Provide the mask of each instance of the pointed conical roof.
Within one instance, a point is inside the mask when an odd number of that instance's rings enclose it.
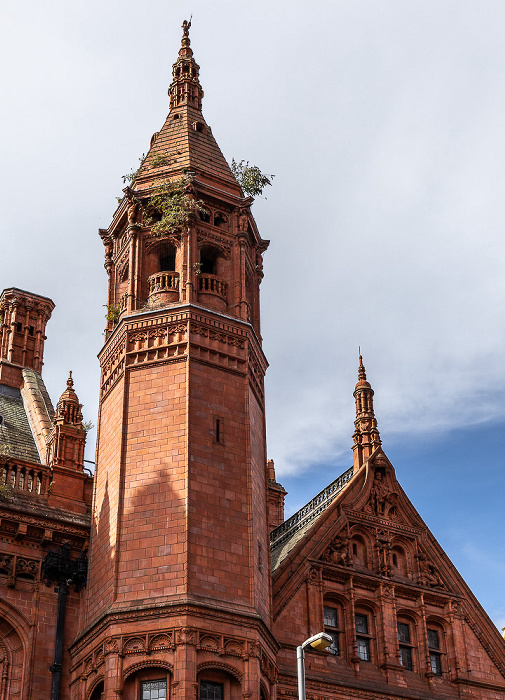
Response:
[[[185,21],[182,26],[183,34],[178,57],[173,66],[173,80],[169,88],[170,104],[170,112],[161,130],[153,135],[148,153],[135,180],[134,190],[143,190],[162,180],[178,178],[189,172],[195,173],[197,180],[226,191],[234,196],[243,197],[243,193],[211,132],[210,128],[205,121],[201,109],[203,90],[199,81],[199,67],[194,58],[190,44],[189,33],[190,23]]]

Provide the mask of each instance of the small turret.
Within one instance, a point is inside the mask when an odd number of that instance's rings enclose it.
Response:
[[[52,504],[70,508],[69,502],[73,502],[71,509],[75,510],[76,504],[84,507],[84,498],[83,491],[85,478],[83,461],[86,438],[86,431],[82,423],[82,407],[73,386],[72,371],[67,380],[67,387],[61,396],[57,404],[52,430],[46,439],[47,448],[46,457],[47,465],[51,468],[52,482],[50,497]]]
[[[15,288],[4,289],[0,296],[0,383],[15,388],[19,388],[23,385],[22,369],[34,369],[39,375],[42,370],[46,323],[49,319],[54,308],[54,304],[51,299]]]

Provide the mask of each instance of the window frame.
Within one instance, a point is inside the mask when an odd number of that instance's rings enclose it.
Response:
[[[443,676],[442,656],[443,654],[442,642],[443,638],[443,632],[436,626],[429,626],[430,622],[427,625],[427,645],[430,664],[430,671],[435,675],[439,677]],[[432,644],[433,636],[433,632],[436,636],[436,645]],[[430,635],[432,638],[430,641]]]
[[[329,600],[327,601],[323,601],[323,623],[324,631],[331,636],[333,640],[332,644],[328,648],[329,652],[335,656],[341,656],[340,636],[342,632],[340,628],[339,621],[342,615],[342,611],[333,600]],[[331,610],[335,612],[335,625],[329,624],[327,623],[326,610]]]
[[[357,649],[357,654],[360,660],[369,663],[372,661],[372,646],[371,641],[373,637],[370,633],[371,626],[370,623],[370,613],[357,610],[354,614],[354,626]],[[366,631],[358,629],[358,617],[363,619],[361,620],[365,622]],[[363,655],[361,649],[365,650]]]
[[[412,640],[413,638],[411,631],[411,623],[401,619],[397,621],[397,635],[399,647],[399,660],[402,667],[407,670],[414,671],[414,655],[413,651],[415,647]],[[406,628],[407,635],[401,633],[400,626]],[[407,663],[403,663],[404,655],[407,657]]]
[[[164,683],[165,697],[160,699],[158,694],[158,700],[164,700],[168,700],[168,685],[166,677],[164,678],[152,679],[140,680],[140,694],[141,700],[157,700],[151,696],[148,698],[144,697],[145,686],[156,683],[158,684],[162,683],[163,685]]]
[[[200,679],[198,687],[198,700],[209,700],[202,695],[202,684],[206,684],[211,685],[215,687],[219,687],[221,690],[221,698],[217,698],[217,700],[224,700],[224,683],[217,681],[206,679]],[[216,700],[216,698],[211,698],[210,700]]]

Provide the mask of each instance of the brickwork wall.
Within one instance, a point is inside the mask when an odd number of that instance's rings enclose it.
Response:
[[[190,516],[189,544],[191,553],[190,566],[190,591],[195,595],[248,606],[252,606],[253,555],[252,551],[251,488],[249,468],[245,377],[199,363],[192,363],[190,370],[189,452],[189,494]],[[216,420],[220,420],[220,443],[216,439]]]
[[[270,551],[268,534],[266,491],[266,436],[264,407],[259,401],[254,391],[249,386],[248,395],[248,416],[249,428],[248,433],[250,442],[251,462],[252,518],[252,527],[254,554],[254,594],[255,606],[267,624],[271,624],[270,556]]]
[[[90,575],[86,592],[86,615],[88,623],[104,606],[112,604],[114,588],[114,573],[117,526],[117,508],[120,486],[124,401],[124,382],[122,378],[111,390],[102,403],[100,409],[97,454],[97,468],[95,474],[95,488],[90,555]]]
[[[129,373],[128,396],[127,435],[124,453],[124,495],[122,503],[117,590],[116,602],[120,603],[137,602],[144,598],[153,602],[155,598],[184,594],[186,587],[186,555],[187,485],[186,454],[187,409],[187,381],[186,362],[184,357],[181,361],[133,370]]]

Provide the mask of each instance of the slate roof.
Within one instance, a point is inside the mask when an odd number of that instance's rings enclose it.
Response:
[[[271,550],[271,563],[272,571],[276,570],[297,544],[301,540],[308,534],[314,524],[351,479],[355,469],[351,467],[337,478],[297,512],[271,532],[270,536]]]
[[[2,419],[0,423],[0,452],[6,454],[37,463],[41,462],[34,438],[27,417],[21,393],[18,389],[0,384],[0,415]]]

